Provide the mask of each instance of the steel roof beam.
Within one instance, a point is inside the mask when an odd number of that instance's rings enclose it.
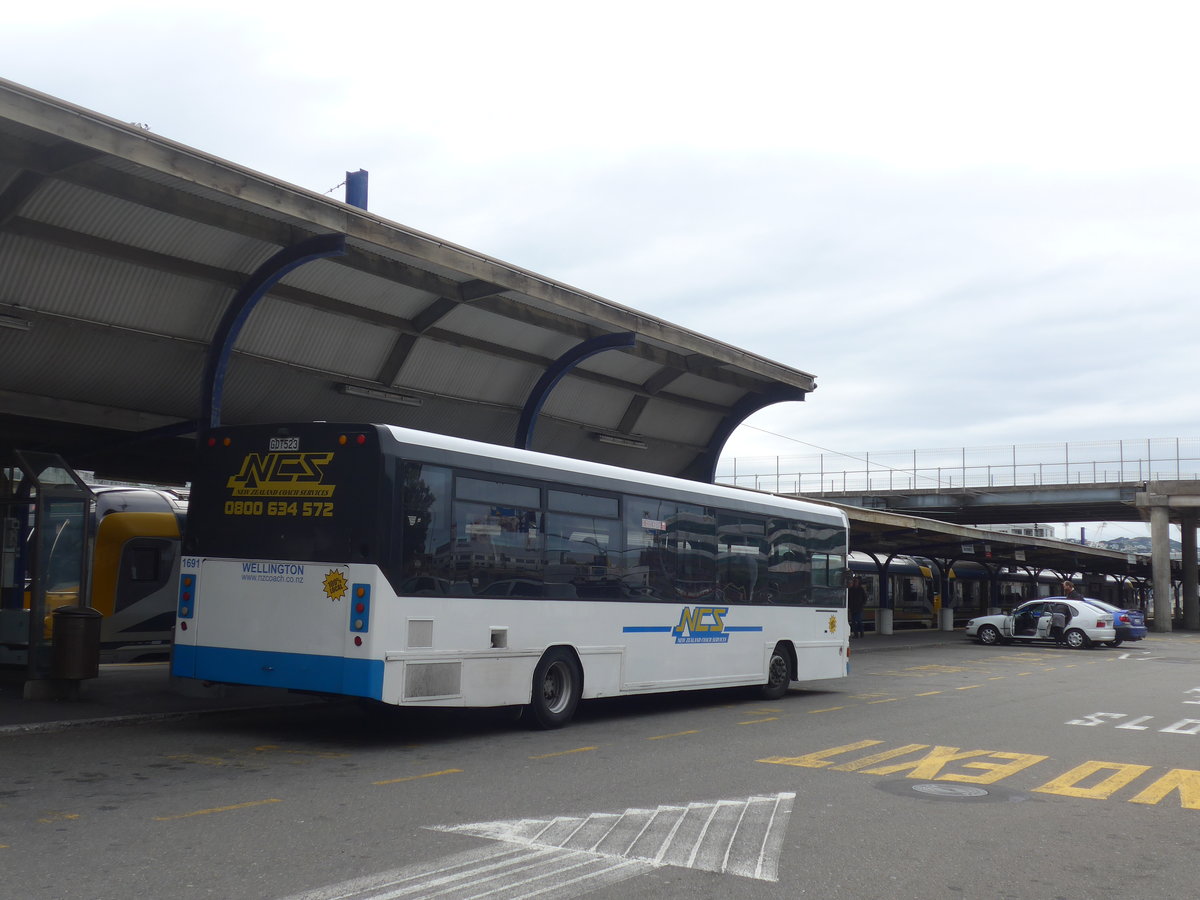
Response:
[[[264,263],[247,279],[229,304],[215,332],[207,354],[202,386],[201,420],[207,419],[211,428],[220,424],[224,379],[231,353],[241,329],[257,304],[278,281],[299,266],[315,260],[339,255],[345,252],[345,239],[342,234],[318,236],[281,250]]]
[[[548,367],[530,393],[519,418],[513,444],[516,448],[531,449],[533,433],[537,418],[548,396],[565,375],[589,357],[608,350],[633,347],[637,341],[634,333],[619,333],[600,336],[577,345],[563,354]]]

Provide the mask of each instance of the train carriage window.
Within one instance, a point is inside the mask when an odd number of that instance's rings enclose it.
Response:
[[[114,600],[114,612],[119,611],[147,597],[166,584],[170,577],[174,565],[176,549],[173,541],[146,537],[128,540],[122,549],[117,587]]]

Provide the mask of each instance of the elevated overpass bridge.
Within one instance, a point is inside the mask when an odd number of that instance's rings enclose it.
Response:
[[[1111,521],[1144,521],[1146,512],[1137,507],[1137,495],[1146,491],[1146,482],[1124,482],[996,486],[984,488],[966,487],[833,491],[793,495],[828,500],[850,506],[901,513],[962,525],[987,525],[1017,523],[1065,523]]]
[[[1200,521],[1200,438],[1168,438],[995,447],[846,454],[824,452],[806,457],[740,458],[725,460],[717,481],[835,503],[866,513],[913,516],[961,527],[1032,523],[1149,522],[1151,534],[1151,577],[1154,588],[1156,629],[1170,630],[1174,585],[1182,587],[1184,627],[1200,630],[1200,596],[1197,585],[1197,526]],[[1172,569],[1169,533],[1171,524],[1180,528],[1182,555]]]

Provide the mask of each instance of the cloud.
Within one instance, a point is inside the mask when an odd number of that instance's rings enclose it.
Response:
[[[321,193],[353,169],[369,169],[372,211],[814,374],[820,387],[809,399],[756,413],[726,449],[746,456],[790,452],[802,442],[848,451],[1008,445],[1187,435],[1199,418],[1196,285],[1200,283],[1200,119],[1190,114],[1198,67],[1192,44],[1200,16],[1193,4],[1148,0],[1131,16],[1125,4],[1069,2],[986,5],[939,2],[834,4],[749,2],[733,7],[614,1],[603,10],[546,2],[355,5],[352,16],[314,3],[214,3],[188,8],[121,0],[101,6],[65,0],[50,7],[13,9],[0,39],[7,77]]]

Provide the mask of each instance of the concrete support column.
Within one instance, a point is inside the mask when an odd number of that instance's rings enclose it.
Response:
[[[1159,632],[1170,632],[1172,627],[1173,608],[1170,571],[1169,522],[1169,507],[1164,504],[1152,506],[1150,510],[1152,561],[1152,574],[1154,598],[1154,631]]]
[[[954,620],[954,610],[943,607],[940,611],[940,631],[955,631]]]
[[[877,619],[876,621],[878,633],[884,635],[889,635],[893,634],[893,610],[888,608],[881,608],[877,610]]]
[[[1183,584],[1183,628],[1187,630],[1200,630],[1200,596],[1198,592],[1197,553],[1197,514],[1192,510],[1181,516],[1181,529]]]

